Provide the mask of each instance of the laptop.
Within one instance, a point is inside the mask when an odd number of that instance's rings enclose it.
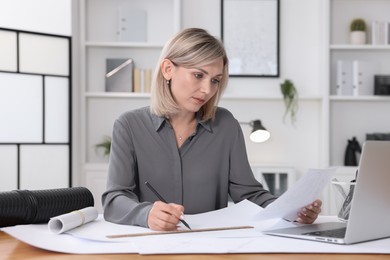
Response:
[[[390,205],[389,201],[390,195],[390,141],[366,141],[363,145],[358,169],[358,173],[349,215],[348,222],[331,222],[318,224],[302,225],[295,227],[263,231],[265,234],[303,239],[340,244],[350,244],[383,238],[390,237]]]

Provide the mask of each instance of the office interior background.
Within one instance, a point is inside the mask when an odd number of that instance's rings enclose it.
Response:
[[[24,146],[32,147],[36,143],[45,146],[46,139],[35,141],[1,140],[0,153],[1,190],[24,189],[44,189],[68,186],[86,186],[94,193],[96,206],[101,210],[100,195],[105,186],[108,159],[94,146],[111,134],[113,122],[122,112],[138,107],[148,105],[150,95],[143,93],[109,93],[105,91],[105,64],[107,58],[132,58],[139,67],[153,68],[164,43],[174,32],[186,27],[200,27],[221,38],[221,0],[152,0],[148,1],[134,0],[83,0],[79,1],[65,0],[52,1],[48,0],[4,0],[0,9],[0,28],[10,29],[12,34],[27,32],[41,33],[45,36],[49,35],[70,37],[69,59],[70,71],[64,76],[42,71],[43,78],[58,77],[68,79],[63,96],[68,96],[69,102],[63,105],[62,109],[69,109],[65,142],[69,150],[57,153],[50,151],[26,152]],[[265,143],[254,143],[249,140],[250,126],[243,123],[242,127],[246,140],[248,158],[253,167],[261,172],[289,173],[289,186],[303,175],[310,168],[337,166],[338,179],[349,179],[354,173],[356,167],[344,167],[344,153],[349,139],[355,137],[363,144],[367,133],[390,132],[390,99],[385,96],[337,96],[335,92],[335,77],[334,68],[337,60],[370,60],[379,64],[378,74],[390,75],[390,45],[377,46],[370,44],[370,38],[365,46],[350,46],[349,41],[349,24],[352,19],[362,17],[370,24],[375,19],[390,22],[387,12],[390,6],[390,1],[380,0],[279,0],[279,64],[280,73],[278,77],[232,77],[220,105],[229,109],[240,122],[249,122],[258,118],[271,133],[271,138]],[[117,10],[122,7],[146,10],[148,38],[145,43],[118,42],[115,35],[117,27]],[[279,85],[286,79],[293,80],[299,94],[299,105],[296,123],[284,119],[285,106]],[[334,213],[331,191],[326,190],[323,195],[325,214]],[[2,79],[15,74],[37,75],[36,72],[1,68]],[[19,95],[23,101],[29,99],[23,93],[13,94],[16,105],[23,106],[30,103],[17,102]],[[0,103],[2,116],[9,118],[10,111]],[[36,59],[37,68],[41,66],[40,59]],[[3,34],[3,39],[14,39]]]

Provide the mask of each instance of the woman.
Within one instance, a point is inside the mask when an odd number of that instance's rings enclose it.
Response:
[[[143,226],[156,230],[175,230],[183,213],[192,214],[210,211],[226,207],[228,202],[228,194],[236,202],[247,199],[263,207],[273,202],[277,198],[266,190],[255,180],[248,161],[243,135],[240,125],[230,112],[225,109],[217,107],[220,98],[227,85],[228,79],[228,59],[222,43],[203,29],[191,28],[180,32],[165,45],[156,68],[152,84],[151,106],[124,113],[116,120],[113,130],[107,190],[102,196],[105,220],[117,223]],[[299,211],[297,221],[304,223],[311,223],[318,217],[322,201],[318,200]],[[149,182],[170,204],[159,201],[155,194],[144,183]]]

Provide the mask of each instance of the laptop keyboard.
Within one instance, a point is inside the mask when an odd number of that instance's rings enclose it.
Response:
[[[318,231],[303,233],[303,235],[317,236],[328,237],[339,238],[343,238],[345,237],[346,227],[342,227],[344,228],[334,229],[330,230]]]

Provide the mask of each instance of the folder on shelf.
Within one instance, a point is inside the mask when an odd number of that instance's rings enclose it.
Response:
[[[374,95],[374,74],[378,74],[379,68],[378,63],[374,62],[354,60],[352,65],[353,67],[353,78],[352,76],[353,84],[353,95],[355,96],[370,95]]]
[[[147,38],[146,34],[147,30],[147,14],[146,10],[138,9],[132,9],[121,7],[119,9],[118,7],[117,38],[118,41],[137,42],[146,42]]]
[[[106,70],[107,72],[105,76],[106,82],[106,92],[133,92],[133,71],[134,63],[132,59],[106,59]]]
[[[336,66],[336,94],[339,95],[351,95],[353,94],[352,75],[352,62],[350,61],[342,60],[338,60]]]

